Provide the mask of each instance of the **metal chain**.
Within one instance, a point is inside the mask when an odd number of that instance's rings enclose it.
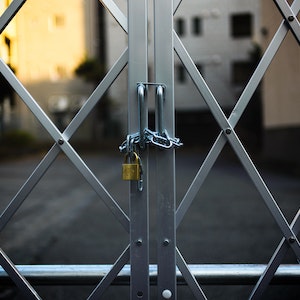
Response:
[[[166,130],[162,133],[155,132],[147,128],[145,129],[144,130],[144,134],[145,144],[150,144],[156,146],[157,146],[162,149],[178,148],[179,147],[183,145],[179,138],[171,138],[168,134]],[[133,134],[127,135],[127,136],[126,140],[119,146],[119,149],[121,153],[131,153],[135,150],[136,146],[136,145],[140,143],[140,135],[138,132]]]

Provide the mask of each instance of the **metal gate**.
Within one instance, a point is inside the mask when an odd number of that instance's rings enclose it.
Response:
[[[300,274],[299,265],[286,266],[281,263],[288,249],[292,249],[297,260],[300,260],[300,245],[297,236],[300,228],[299,211],[290,225],[286,219],[242,144],[234,129],[262,78],[289,30],[293,33],[298,43],[300,39],[300,30],[297,18],[300,7],[300,1],[296,0],[290,5],[284,0],[273,0],[284,18],[250,80],[228,118],[226,116],[173,28],[173,16],[181,2],[180,0],[154,0],[155,78],[154,82],[148,82],[148,0],[128,0],[128,19],[112,0],[101,0],[102,4],[108,9],[128,36],[128,46],[65,130],[60,132],[6,64],[0,59],[0,71],[20,97],[52,137],[54,144],[1,215],[0,222],[0,231],[4,228],[62,150],[65,154],[95,191],[130,235],[130,243],[112,266],[104,266],[96,271],[91,265],[86,269],[79,265],[72,269],[67,266],[15,266],[4,252],[0,248],[0,262],[3,269],[2,276],[9,276],[28,299],[41,299],[29,281],[39,280],[50,281],[64,276],[75,281],[86,276],[94,276],[101,279],[88,299],[100,299],[106,289],[113,281],[128,282],[129,277],[131,299],[150,299],[150,283],[154,277],[157,281],[157,294],[159,299],[177,299],[177,282],[184,281],[191,289],[196,299],[207,299],[198,281],[202,277],[208,277],[212,280],[234,281],[256,279],[257,282],[249,299],[259,299],[270,282],[274,278],[291,278]],[[215,266],[188,265],[176,244],[176,230],[192,203],[194,198],[226,143],[231,146],[255,185],[282,233],[282,240],[275,251],[268,265],[261,268],[255,265]],[[127,64],[128,66],[128,135],[125,141],[120,147],[121,152],[130,157],[137,155],[136,163],[138,178],[130,181],[130,211],[128,217],[70,144],[69,140]],[[174,50],[184,65],[199,92],[202,96],[220,128],[220,133],[177,209],[175,203],[176,188],[175,183],[175,149],[181,146],[180,140],[175,137],[174,102]],[[157,181],[157,265],[149,265],[149,198],[148,175],[148,151],[149,145],[157,146],[156,161],[160,171],[156,173]],[[14,0],[0,18],[0,31],[1,33],[27,0]],[[147,97],[149,88],[155,90],[156,106],[156,129],[151,131],[148,127],[148,112]]]

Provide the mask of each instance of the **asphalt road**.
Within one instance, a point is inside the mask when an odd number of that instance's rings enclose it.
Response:
[[[128,235],[76,169],[64,156],[59,156],[5,228],[0,234],[0,246],[16,264],[112,264],[128,244]],[[218,160],[202,186],[177,232],[177,245],[188,263],[267,263],[274,251],[282,235],[277,225],[250,179],[239,163],[235,159],[226,157]],[[122,156],[116,151],[111,153],[102,153],[82,156],[85,162],[126,212],[128,211],[128,184],[120,179]],[[263,168],[261,174],[287,219],[290,223],[299,208],[300,178],[281,172],[276,172]],[[0,162],[0,188],[1,194],[0,209],[3,210],[37,165],[42,158],[37,156],[9,162]],[[178,150],[176,160],[177,202],[180,202],[204,159],[204,155],[196,150],[190,151]],[[35,287],[43,299],[86,299],[93,288],[80,286],[74,287],[39,287]],[[209,299],[248,299],[252,286],[202,286]],[[151,263],[155,263],[156,252],[155,231],[155,171],[155,163],[151,163],[150,172],[150,240],[151,244],[150,253]],[[271,286],[262,299],[300,299],[300,284],[296,286]],[[104,299],[129,299],[129,287],[110,287]],[[0,289],[0,299],[23,299],[16,289]],[[178,287],[178,299],[194,299],[188,287]],[[290,252],[284,263],[296,263],[294,255]],[[155,300],[155,286],[150,290]]]

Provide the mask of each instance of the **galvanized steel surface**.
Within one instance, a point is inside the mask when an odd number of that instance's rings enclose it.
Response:
[[[110,266],[109,272],[106,264],[101,267],[107,271],[104,277],[99,274],[101,281],[88,296],[89,299],[97,299],[105,294],[106,290],[125,266],[125,277],[127,282],[129,277],[127,264],[130,259],[130,299],[150,299],[150,280],[156,271],[157,281],[157,299],[177,299],[177,279],[181,281],[181,273],[196,299],[207,299],[206,292],[197,280],[218,283],[233,283],[238,275],[238,280],[255,281],[260,277],[250,296],[251,300],[260,298],[270,282],[278,266],[282,278],[292,278],[293,270],[297,281],[299,277],[299,266],[280,266],[288,250],[292,251],[291,258],[300,260],[300,247],[298,238],[299,226],[299,213],[295,216],[300,206],[294,207],[292,215],[288,217],[281,207],[238,137],[235,127],[288,31],[291,30],[299,44],[299,23],[296,17],[300,8],[300,0],[295,0],[291,6],[284,2],[275,1],[284,19],[229,118],[228,119],[177,34],[173,29],[173,14],[182,1],[154,1],[154,53],[155,81],[164,84],[164,101],[160,102],[157,111],[156,132],[175,137],[174,68],[174,49],[211,112],[220,128],[220,133],[211,149],[196,171],[196,175],[187,186],[187,192],[180,196],[178,190],[179,184],[185,179],[176,177],[177,165],[174,148],[162,147],[155,152],[155,182],[156,244],[150,239],[150,205],[149,148],[140,147],[138,155],[142,161],[145,174],[143,181],[143,189],[139,189],[135,181],[131,181],[128,201],[129,207],[124,208],[103,183],[97,176],[71,144],[70,139],[123,69],[128,63],[128,136],[137,133],[141,136],[148,127],[147,105],[143,96],[143,112],[138,106],[141,90],[136,86],[140,82],[148,83],[148,1],[128,0],[128,20],[113,1],[105,0],[103,4],[110,12],[128,35],[128,47],[123,53],[66,129],[61,133],[56,126],[5,63],[0,60],[0,71],[53,139],[54,145],[38,164],[3,212],[0,219],[0,230],[5,229],[9,224],[48,171],[49,167],[56,161],[60,152],[64,153],[74,167],[81,175],[129,235],[129,242],[122,243],[121,250]],[[194,230],[201,221],[198,214],[203,214],[201,209],[195,214],[190,215],[190,210],[194,207],[197,195],[202,189],[227,141],[233,151],[257,190],[261,202],[266,205],[277,230],[278,247],[270,235],[273,255],[269,261],[264,256],[265,263],[269,263],[265,273],[260,265],[202,265],[195,266],[190,264],[198,248],[191,250],[193,243],[184,243],[185,237],[180,235],[180,230],[186,226],[186,219],[192,220],[191,215],[196,219],[187,232]],[[24,295],[30,299],[41,299],[37,292],[17,268],[4,250],[0,250],[0,263]],[[26,1],[14,0],[0,19],[0,31],[2,31]],[[157,271],[151,264],[149,274],[150,248],[153,242],[157,246]],[[62,274],[76,275],[73,268],[57,265]],[[46,279],[46,267],[39,266],[30,268],[31,272],[40,271]],[[243,222],[254,224],[247,212],[238,211],[245,216]],[[89,276],[84,265],[79,277]],[[251,251],[260,250],[263,244],[261,240]],[[217,248],[216,232],[211,232],[214,240],[213,246]],[[223,226],[230,224],[232,221],[228,217],[223,220]],[[241,235],[240,239],[244,242],[249,242],[250,237]],[[89,203],[84,205],[79,200],[78,207],[89,208]],[[215,252],[223,258],[223,248]],[[220,222],[222,216],[216,215],[213,220]],[[231,234],[227,232],[227,236],[223,241],[228,242]],[[75,186],[69,186],[70,191],[75,192]],[[233,184],[232,188],[237,193],[238,187]],[[204,278],[199,272],[205,268]],[[266,238],[260,231],[260,239]],[[221,191],[223,198],[226,188]],[[3,247],[10,247],[5,242]],[[20,267],[25,272],[26,266]],[[82,199],[86,197],[80,192]],[[200,242],[199,252],[202,251]],[[239,230],[235,227],[231,230]]]

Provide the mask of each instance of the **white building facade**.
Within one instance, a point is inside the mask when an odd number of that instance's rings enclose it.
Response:
[[[227,110],[233,107],[248,77],[250,55],[260,38],[260,4],[260,0],[225,0],[221,1],[213,0],[189,0],[182,2],[174,16],[174,28],[212,91],[222,107]],[[175,91],[176,111],[202,111],[208,109],[205,104],[179,60],[175,54]],[[111,66],[127,45],[127,36],[113,18],[107,13],[106,17],[107,31],[107,65]],[[123,74],[110,92],[111,97],[118,104],[126,106],[126,75]],[[153,20],[151,4],[149,4],[149,81],[153,80],[152,74],[153,70]],[[116,3],[126,16],[127,1],[117,0]]]

